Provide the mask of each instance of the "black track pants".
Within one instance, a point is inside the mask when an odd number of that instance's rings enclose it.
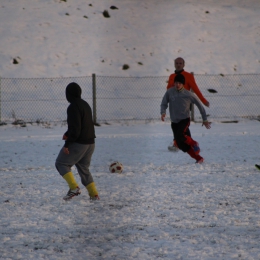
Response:
[[[182,152],[186,152],[190,149],[190,145],[189,145],[185,143],[186,139],[185,135],[186,136],[190,136],[191,138],[191,134],[189,129],[190,123],[190,118],[187,118],[177,123],[171,123],[171,127],[173,132],[174,138],[180,150],[184,151]]]

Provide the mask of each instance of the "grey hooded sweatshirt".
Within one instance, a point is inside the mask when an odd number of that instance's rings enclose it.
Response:
[[[207,121],[206,111],[198,99],[194,94],[187,90],[183,88],[179,91],[174,87],[169,89],[168,89],[163,98],[161,104],[161,115],[166,113],[166,109],[168,108],[168,104],[169,104],[169,108],[170,118],[173,123],[177,123],[184,119],[189,118],[190,116],[190,106],[191,104],[195,104],[198,108],[201,114],[203,121]]]

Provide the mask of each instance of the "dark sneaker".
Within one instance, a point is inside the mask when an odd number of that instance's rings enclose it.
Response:
[[[202,158],[198,160],[197,159],[196,163],[201,164],[204,162],[204,159]]]
[[[197,156],[200,152],[200,148],[198,143],[196,142],[192,147],[194,151],[194,152]]]
[[[168,147],[168,149],[169,151],[178,152],[179,150],[178,146],[175,140],[174,139],[173,143],[171,143]]]
[[[90,197],[90,200],[96,201],[94,200],[100,200],[99,196],[97,195],[93,196],[95,197]]]
[[[178,152],[179,150],[179,148],[173,145],[169,145],[168,148],[169,151]]]
[[[81,194],[80,188],[79,187],[75,187],[77,188],[72,190],[70,189],[67,194],[67,195],[63,197],[64,200],[68,200],[74,197],[75,196],[77,196]]]
[[[255,164],[255,166],[259,171],[260,169],[260,165]]]

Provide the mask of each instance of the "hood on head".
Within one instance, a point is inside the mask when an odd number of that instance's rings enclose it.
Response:
[[[68,85],[66,88],[66,97],[68,101],[69,102],[71,103],[74,99],[79,98],[81,98],[81,95],[82,91],[80,87],[77,83],[73,82],[69,84]]]

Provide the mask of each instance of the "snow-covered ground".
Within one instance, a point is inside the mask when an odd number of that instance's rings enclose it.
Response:
[[[214,122],[210,131],[198,124],[191,123],[192,137],[200,143],[205,163],[199,166],[185,153],[168,151],[167,147],[172,137],[169,123],[157,122],[144,123],[138,122],[96,126],[96,147],[91,166],[91,170],[102,200],[90,203],[87,193],[81,185],[82,194],[67,202],[62,199],[68,189],[67,184],[57,172],[54,165],[56,157],[63,144],[61,138],[67,126],[57,125],[28,125],[23,128],[10,125],[0,126],[0,174],[1,178],[0,191],[1,196],[0,223],[0,259],[51,259],[55,260],[88,259],[93,260],[98,259],[115,260],[130,259],[148,260],[155,259],[203,259],[207,260],[224,259],[240,259],[253,260],[260,259],[260,214],[259,210],[260,184],[259,172],[253,165],[260,162],[259,154],[260,136],[259,121],[241,121],[236,124],[225,124]],[[111,174],[108,169],[110,163],[116,159],[125,165],[123,174]],[[77,181],[79,176],[73,168]]]
[[[260,163],[259,151],[260,139],[259,121],[245,120],[235,124],[212,123],[212,129],[208,130],[195,123],[190,124],[192,135],[200,144],[205,163],[197,166],[187,154],[170,152],[166,149],[172,139],[169,122],[126,122],[96,127],[96,147],[91,166],[91,170],[102,200],[91,203],[81,184],[82,194],[67,203],[62,198],[68,190],[67,184],[57,172],[54,165],[56,157],[63,144],[61,138],[66,129],[65,125],[55,124],[16,126],[11,124],[0,126],[0,193],[1,197],[0,220],[0,259],[10,260],[19,259],[47,260],[96,259],[114,260],[131,259],[145,260],[158,259],[226,260],[233,259],[255,260],[260,258],[260,216],[259,208],[260,182],[259,171],[254,168],[254,163]],[[185,69],[200,74],[239,74],[260,73],[260,22],[259,18],[260,0],[192,0],[151,0],[147,1],[127,0],[101,0],[95,1],[75,0],[0,0],[0,78],[41,78],[89,76],[93,73],[102,76],[169,76],[174,70],[174,59],[181,55],[186,61]],[[111,174],[108,169],[111,162],[119,160],[124,166],[123,174]],[[104,9],[110,13],[110,19],[103,16]],[[213,102],[210,109],[216,111],[218,105]],[[130,69],[122,70],[124,64],[130,65]],[[21,93],[26,90],[21,84]],[[73,167],[78,182],[79,177]]]
[[[174,71],[174,58],[181,56],[186,60],[186,70],[201,74],[239,74],[260,73],[260,22],[259,18],[260,8],[260,0],[159,0],[98,0],[94,1],[78,0],[21,0],[17,1],[1,0],[0,7],[0,77],[7,78],[33,78],[89,76],[93,73],[103,76],[167,76]],[[111,18],[104,18],[103,13],[106,9]],[[125,70],[121,69],[125,63],[131,68]],[[112,5],[118,9],[111,9]]]

